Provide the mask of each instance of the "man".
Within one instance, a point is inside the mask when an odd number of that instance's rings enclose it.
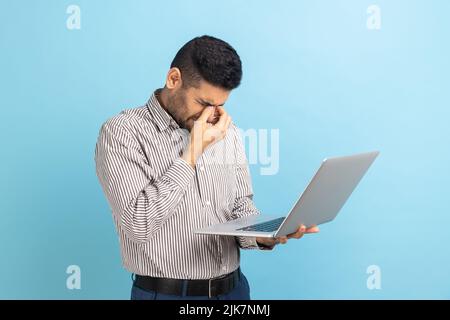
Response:
[[[114,220],[120,239],[123,264],[127,270],[135,274],[131,295],[131,299],[250,299],[250,291],[247,280],[239,267],[240,257],[239,249],[271,249],[278,243],[286,243],[288,238],[301,238],[303,234],[317,232],[317,227],[306,229],[302,225],[296,233],[279,238],[232,237],[194,234],[193,230],[206,226],[245,216],[259,213],[252,200],[253,194],[248,166],[239,132],[224,107],[231,91],[239,86],[242,76],[241,61],[235,50],[227,42],[208,36],[202,36],[189,41],[177,53],[168,72],[164,88],[156,90],[144,106],[123,111],[103,124],[97,142],[95,156],[97,174],[112,211]]]

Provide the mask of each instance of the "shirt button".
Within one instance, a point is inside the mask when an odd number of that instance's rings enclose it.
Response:
[[[222,266],[222,270],[225,271],[226,271],[227,267],[226,269],[226,266]]]
[[[210,201],[206,201],[205,203],[208,207],[209,205],[210,207],[211,203]]]
[[[206,170],[205,169],[203,165],[201,166],[200,167],[201,172],[202,171]]]

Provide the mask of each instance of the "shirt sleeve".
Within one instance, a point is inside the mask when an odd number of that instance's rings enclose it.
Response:
[[[119,124],[107,121],[101,128],[97,142],[95,152],[96,172],[109,204],[117,220],[127,235],[136,242],[147,242],[152,235],[156,233],[165,221],[171,216],[182,199],[189,185],[194,179],[195,170],[181,157],[176,159],[162,176],[156,177],[151,163],[148,163],[137,141],[123,123]]]
[[[245,151],[242,137],[237,127],[233,124],[230,124],[233,128],[235,139],[235,143],[236,161],[235,165],[236,177],[236,195],[232,212],[233,219],[241,218],[246,216],[259,214],[259,211],[256,207],[253,201],[253,191],[251,177]],[[240,248],[245,249],[253,249],[270,250],[274,247],[270,247],[259,245],[256,241],[256,237],[247,237],[237,236],[236,239]]]

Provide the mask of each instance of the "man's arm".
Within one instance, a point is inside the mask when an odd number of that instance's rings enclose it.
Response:
[[[118,214],[117,218],[127,235],[136,242],[146,242],[174,212],[184,195],[186,190],[193,179],[195,172],[191,165],[181,157],[175,160],[166,172],[161,177],[156,177],[153,168],[147,163],[139,145],[129,132],[125,124],[121,123],[108,121],[101,128],[97,143],[95,152],[96,172],[113,213]]]

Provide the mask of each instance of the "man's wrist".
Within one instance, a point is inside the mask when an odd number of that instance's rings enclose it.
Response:
[[[270,245],[262,241],[258,241],[258,237],[256,240],[256,245],[257,243],[258,247],[264,250],[272,250],[275,246],[275,244]]]
[[[191,165],[191,167],[195,168],[196,162],[198,157],[193,153],[191,148],[189,147],[188,147],[183,154],[182,157],[185,161]]]

